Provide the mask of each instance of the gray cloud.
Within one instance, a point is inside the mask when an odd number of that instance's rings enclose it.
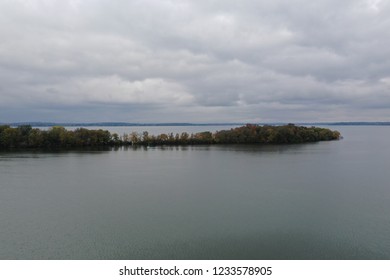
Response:
[[[282,1],[189,1],[143,1],[73,0],[63,1],[34,0],[30,1],[0,1],[0,122],[15,121],[190,121],[194,122],[221,121],[305,121],[388,120],[390,116],[390,38],[387,34],[390,27],[390,3],[381,0],[311,1],[304,0]]]

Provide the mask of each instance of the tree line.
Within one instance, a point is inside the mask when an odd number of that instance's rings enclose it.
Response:
[[[54,126],[47,130],[42,130],[37,128],[33,128],[29,125],[23,125],[16,127],[12,127],[8,125],[0,125],[0,149],[19,148],[65,148],[88,147],[122,146],[131,145],[155,146],[164,145],[191,145],[214,144],[289,144],[322,141],[336,140],[340,138],[340,133],[326,128],[297,126],[293,124],[278,126],[247,124],[247,125],[227,130],[223,130],[212,133],[208,131],[190,134],[186,132],[173,134],[173,133],[154,135],[150,135],[146,130],[142,133],[131,132],[121,135],[100,129],[95,130],[82,128],[78,128],[74,130],[68,130],[61,126]]]

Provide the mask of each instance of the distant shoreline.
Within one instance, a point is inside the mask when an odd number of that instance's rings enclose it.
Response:
[[[29,125],[33,127],[51,127],[55,126],[76,127],[120,127],[118,126],[127,127],[133,127],[148,126],[152,127],[167,126],[242,126],[248,123],[236,123],[232,122],[222,123],[174,123],[169,122],[165,123],[141,123],[119,122],[78,122],[76,123],[68,122],[14,122],[6,123],[0,122],[0,125],[7,125],[14,126]],[[309,125],[320,126],[328,125],[337,126],[390,126],[390,122],[297,122],[296,125],[311,126]],[[289,122],[272,122],[266,123],[261,122],[255,124],[260,125],[287,125]]]

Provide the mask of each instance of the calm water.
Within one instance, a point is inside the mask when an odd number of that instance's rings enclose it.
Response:
[[[390,149],[389,145],[390,127],[342,127],[331,127],[340,131],[345,138],[339,141],[283,146],[206,146],[173,148],[123,149],[116,150],[48,153],[28,152],[0,153],[0,259],[390,259]]]

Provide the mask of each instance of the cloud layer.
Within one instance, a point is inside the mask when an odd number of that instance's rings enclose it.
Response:
[[[51,0],[11,1],[0,1],[0,122],[15,121],[70,121],[215,122],[322,121],[349,121],[358,120],[377,121],[390,119],[390,26],[390,5],[388,1],[375,0],[315,1],[302,0],[246,1],[221,0],[211,1],[170,0],[162,1],[143,0],[135,1],[81,0],[55,1]]]

